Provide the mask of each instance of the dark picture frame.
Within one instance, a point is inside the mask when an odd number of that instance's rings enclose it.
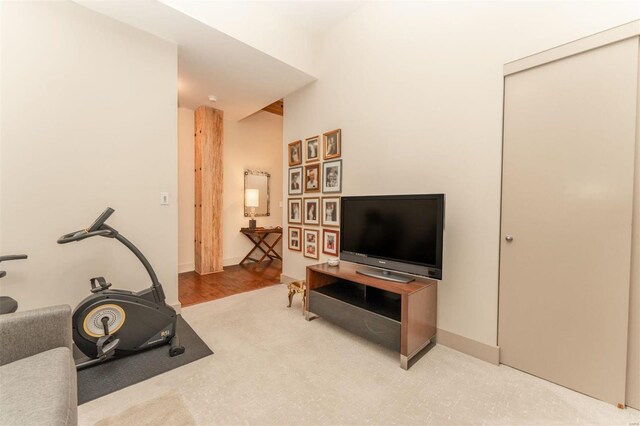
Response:
[[[304,180],[303,171],[303,166],[289,168],[288,183],[288,195],[302,195],[303,193]]]
[[[323,183],[322,178],[322,170],[319,162],[314,164],[306,165],[304,167],[304,193],[316,192],[320,192]],[[315,180],[312,178],[315,172]],[[315,181],[315,187],[313,184]]]
[[[328,160],[341,157],[341,129],[336,129],[323,134],[323,155],[324,160]]]
[[[301,165],[303,161],[302,140],[298,140],[288,144],[288,163],[289,167]]]
[[[306,225],[320,225],[320,198],[316,197],[314,198],[304,198],[303,203],[303,223]],[[311,216],[310,213],[313,215],[315,216]]]
[[[322,163],[323,167],[323,171],[322,190],[323,193],[335,193],[337,194],[342,192],[342,159],[338,160],[326,161]]]
[[[312,163],[320,161],[321,157],[321,149],[322,147],[320,141],[320,135],[305,139],[305,163]]]
[[[303,245],[304,249],[303,253],[304,257],[315,259],[319,259],[319,244],[318,240],[319,238],[319,231],[315,229],[303,229]]]
[[[289,198],[287,205],[287,223],[292,224],[302,224],[303,211],[303,207],[302,198]],[[293,205],[297,205],[297,219],[294,218],[293,215],[294,212]]]
[[[294,251],[302,251],[302,227],[288,227],[288,249]],[[294,237],[294,235],[297,231],[297,237]]]
[[[338,251],[339,243],[339,231],[330,229],[323,229],[322,244],[322,249],[323,253],[329,255],[334,256],[338,256],[339,250]]]
[[[321,197],[321,222],[322,226],[333,227],[340,227],[340,197]]]

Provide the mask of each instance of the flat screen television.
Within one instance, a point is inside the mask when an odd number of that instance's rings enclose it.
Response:
[[[442,279],[442,261],[445,208],[445,194],[425,194],[419,195],[366,196],[349,196],[341,198],[340,247],[340,259],[378,268],[378,270],[366,268],[358,271],[363,274],[399,282],[409,282],[413,279],[405,275],[393,274],[392,271],[438,279]]]

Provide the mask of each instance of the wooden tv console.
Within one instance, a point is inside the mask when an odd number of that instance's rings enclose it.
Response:
[[[426,278],[403,284],[366,276],[356,273],[357,269],[368,267],[341,262],[339,266],[332,267],[325,263],[307,267],[306,277],[305,312],[306,319],[310,320],[314,316],[319,316],[352,332],[394,350],[400,352],[400,364],[403,369],[408,369],[409,360],[427,346],[436,333],[437,281]]]

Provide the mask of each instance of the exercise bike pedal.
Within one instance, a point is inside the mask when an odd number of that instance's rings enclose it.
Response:
[[[96,343],[97,349],[97,357],[93,359],[76,364],[76,370],[80,371],[85,369],[102,363],[113,356],[115,355],[115,350],[118,346],[120,342],[120,338],[116,338],[112,335],[106,335],[101,337],[100,337]]]
[[[106,335],[99,338],[96,344],[97,348],[97,358],[103,360],[112,356],[114,353],[120,342],[120,339],[116,338],[112,335]]]
[[[120,342],[120,339],[114,339],[114,340],[103,347],[103,353],[105,357],[110,357],[114,353]]]

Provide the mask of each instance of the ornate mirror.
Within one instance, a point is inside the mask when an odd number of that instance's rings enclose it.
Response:
[[[248,218],[251,214],[251,209],[255,207],[255,216],[270,216],[270,200],[269,189],[270,173],[265,172],[246,170],[244,173],[244,184],[245,194],[247,194],[247,190],[258,190],[257,199],[257,204],[253,200],[250,202],[251,206],[247,204],[247,196],[244,197],[244,216]]]

